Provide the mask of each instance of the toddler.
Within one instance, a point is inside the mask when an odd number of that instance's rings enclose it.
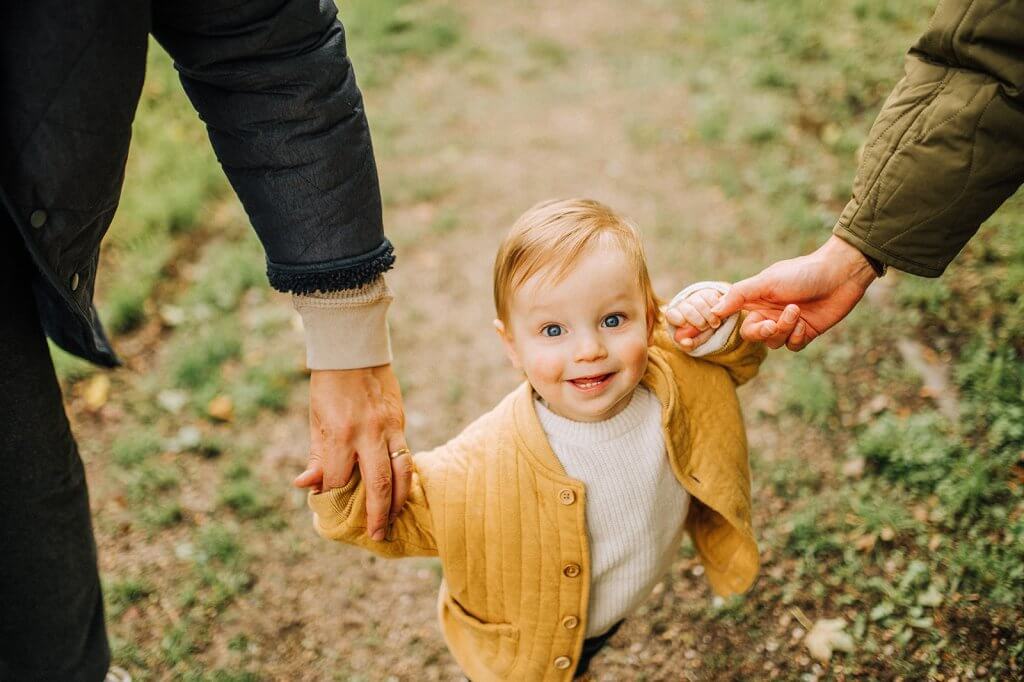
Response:
[[[437,605],[442,633],[456,661],[472,680],[569,680],[584,673],[592,657],[646,597],[672,564],[685,531],[691,536],[712,589],[723,596],[746,591],[755,579],[760,559],[751,526],[750,482],[745,434],[735,387],[753,377],[766,353],[761,345],[741,340],[736,317],[720,322],[708,311],[728,285],[706,282],[686,287],[671,302],[693,326],[706,329],[685,353],[674,343],[653,292],[637,229],[606,206],[588,199],[540,203],[518,219],[499,249],[494,269],[495,326],[513,365],[524,372],[527,380],[450,442],[415,456],[411,493],[383,542],[366,536],[365,489],[356,470],[346,487],[309,495],[316,529],[325,537],[363,547],[385,557],[439,556],[444,571]]]

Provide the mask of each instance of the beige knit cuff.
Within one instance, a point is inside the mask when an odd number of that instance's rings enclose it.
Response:
[[[293,304],[302,318],[307,350],[307,367],[312,370],[355,369],[389,364],[392,358],[386,314],[393,297],[382,274],[371,282],[359,288],[328,292],[315,292],[311,294],[292,294]]]

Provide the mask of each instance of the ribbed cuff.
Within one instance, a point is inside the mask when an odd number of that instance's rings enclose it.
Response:
[[[333,539],[337,539],[350,520],[352,514],[356,489],[360,480],[359,471],[353,471],[351,478],[343,487],[329,490],[318,493],[312,491],[308,493],[307,498],[308,505],[315,517],[314,525],[318,533]]]
[[[383,277],[379,277],[360,288],[328,292],[315,292],[311,294],[293,294],[293,303],[302,318],[307,348],[307,367],[312,370],[338,370],[364,368],[389,364],[392,358],[386,314],[393,297]]]
[[[703,357],[719,351],[726,346],[739,321],[739,313],[735,313],[727,318],[709,339],[696,348],[685,352],[692,357]],[[667,308],[671,308],[678,302],[703,289],[713,289],[723,294],[727,293],[731,285],[725,282],[703,281],[689,285],[681,291],[672,299]],[[671,339],[675,340],[676,327],[667,323]]]

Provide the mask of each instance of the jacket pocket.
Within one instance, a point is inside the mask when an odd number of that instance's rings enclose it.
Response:
[[[518,656],[519,631],[517,627],[508,623],[490,623],[482,621],[470,613],[448,593],[443,598],[443,607],[451,617],[456,632],[449,632],[450,643],[457,658],[465,657],[475,659],[478,665],[485,668],[501,679],[515,664]]]

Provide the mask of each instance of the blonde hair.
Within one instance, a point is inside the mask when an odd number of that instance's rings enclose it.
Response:
[[[494,265],[494,299],[498,319],[508,325],[511,294],[541,269],[552,264],[556,265],[551,274],[553,281],[558,282],[588,247],[609,237],[633,261],[646,304],[648,330],[652,329],[659,316],[659,301],[654,294],[638,229],[634,224],[605,205],[592,199],[578,198],[540,202],[526,211],[514,224],[500,245]]]

